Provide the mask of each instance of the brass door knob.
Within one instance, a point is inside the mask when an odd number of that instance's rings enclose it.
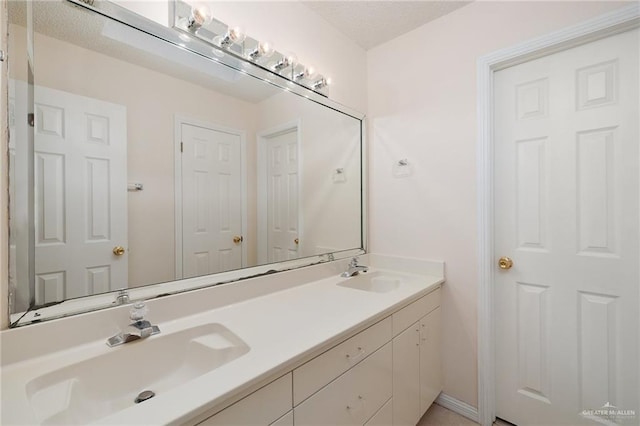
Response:
[[[112,251],[114,255],[118,256],[122,256],[125,252],[125,248],[121,246],[115,246]]]
[[[505,256],[500,258],[498,264],[500,268],[501,269],[506,270],[511,269],[513,265],[513,260],[508,257]]]
[[[295,240],[294,238],[294,242],[297,246],[299,244],[299,240],[297,237]]]
[[[242,241],[243,243],[243,236],[234,236],[233,238],[233,242],[237,244],[241,243]]]

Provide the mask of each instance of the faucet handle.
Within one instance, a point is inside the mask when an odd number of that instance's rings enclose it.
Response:
[[[358,259],[357,257],[353,257],[351,261],[349,266],[354,267],[358,266]]]
[[[147,313],[148,313],[148,309],[144,301],[140,301],[140,302],[135,303],[130,311],[130,319],[133,321],[138,321],[143,320]]]

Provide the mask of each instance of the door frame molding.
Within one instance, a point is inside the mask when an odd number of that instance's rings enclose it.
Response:
[[[246,242],[247,225],[247,161],[246,138],[246,131],[227,127],[196,119],[183,115],[176,114],[174,117],[174,174],[175,218],[174,222],[175,226],[175,279],[183,279],[183,258],[182,253],[183,249],[182,238],[183,234],[181,225],[183,220],[182,215],[182,188],[181,125],[185,124],[231,134],[239,136],[240,140],[241,194],[242,232]],[[247,244],[243,243],[241,248],[242,258],[241,265],[243,268],[247,267]]]
[[[480,57],[477,62],[477,80],[478,84],[477,115],[478,147],[477,145],[478,219],[478,343],[478,414],[480,425],[491,426],[496,417],[495,383],[495,352],[493,286],[495,266],[494,239],[494,102],[494,73],[502,69],[636,28],[640,27],[640,5],[632,4],[589,20]]]
[[[303,160],[301,146],[302,140],[301,135],[302,129],[301,120],[297,119],[257,132],[256,136],[257,164],[257,212],[267,212],[268,197],[267,178],[267,168],[266,164],[267,158],[266,142],[268,138],[295,130],[297,134],[298,158],[298,238],[303,242],[303,218],[301,206],[303,205],[302,170]],[[267,215],[258,214],[257,221],[257,256],[258,264],[263,264],[268,263],[267,228]],[[298,244],[299,253],[303,244]]]

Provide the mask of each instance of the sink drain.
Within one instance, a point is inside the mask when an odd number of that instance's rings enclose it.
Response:
[[[154,392],[150,390],[147,390],[140,392],[133,402],[137,403],[135,404],[143,402],[155,396],[155,392]]]

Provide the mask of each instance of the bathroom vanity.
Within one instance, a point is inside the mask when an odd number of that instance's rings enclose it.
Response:
[[[171,20],[164,26],[109,1],[54,0],[41,2],[9,1],[9,58],[8,90],[11,211],[9,293],[10,329],[1,331],[1,424],[218,425],[414,425],[441,391],[440,287],[444,280],[444,263],[367,254],[365,116],[328,98],[327,80],[290,56],[275,52],[265,55],[265,43],[243,35],[183,0],[170,0]]]
[[[2,378],[2,424],[255,424],[302,425],[323,424],[414,425],[438,395],[442,386],[440,363],[440,287],[444,280],[442,263],[364,255],[361,262],[370,266],[369,271],[347,279],[338,276],[348,263],[343,260],[306,268],[305,274],[314,281],[301,280],[301,270],[244,281],[243,285],[218,286],[149,301],[149,318],[162,329],[160,334],[116,347],[107,347],[106,340],[114,328],[126,322],[129,305],[2,332],[3,353]],[[190,305],[199,310],[196,299],[218,300],[218,307],[183,316],[182,307]],[[133,401],[144,390],[154,391],[156,396],[137,404]],[[18,345],[27,338],[36,344]],[[110,324],[111,332],[102,327],[96,324]],[[234,300],[241,291],[244,300]]]

